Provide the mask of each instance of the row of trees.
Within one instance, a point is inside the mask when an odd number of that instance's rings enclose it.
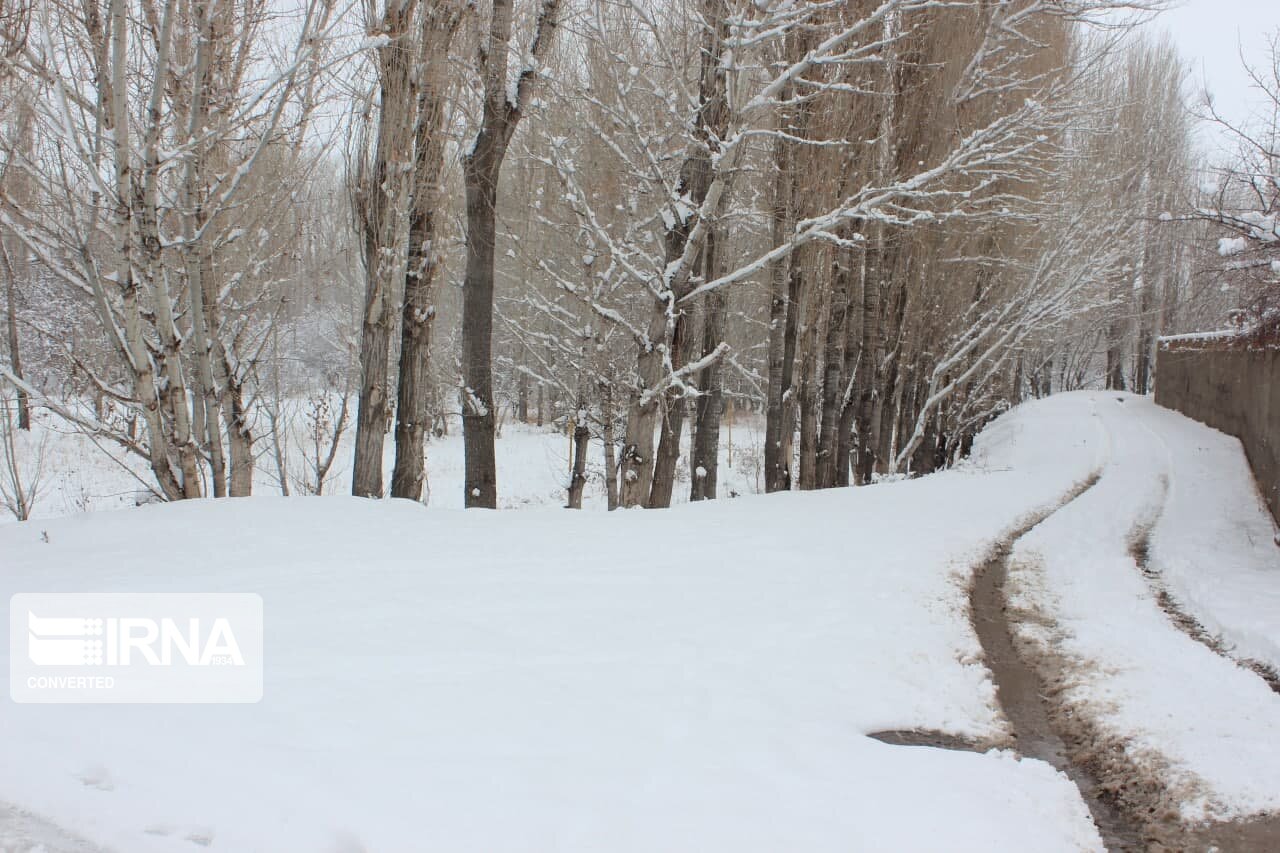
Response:
[[[730,399],[765,416],[765,488],[823,488],[949,464],[987,420],[1021,397],[1095,382],[1147,390],[1155,335],[1221,307],[1194,278],[1196,248],[1223,226],[1259,230],[1252,213],[1205,200],[1195,171],[1182,66],[1169,46],[1131,38],[1120,14],[1154,11],[1157,0],[827,0],[812,2],[552,0],[465,2],[299,0],[285,12],[266,0],[58,0],[5,7],[0,168],[0,274],[6,278],[10,385],[146,462],[165,498],[248,494],[258,460],[271,449],[286,490],[282,412],[299,396],[331,395],[337,434],[316,442],[312,481],[321,489],[354,397],[353,494],[383,496],[385,435],[395,438],[390,495],[421,499],[427,435],[460,420],[466,449],[466,505],[498,505],[495,439],[504,418],[556,420],[574,435],[569,505],[581,505],[588,443],[602,441],[609,506],[669,506],[685,464],[692,500],[716,497],[721,413]]]

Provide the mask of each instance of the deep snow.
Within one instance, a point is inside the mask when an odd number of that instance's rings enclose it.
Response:
[[[238,706],[0,706],[0,836],[66,849],[54,826],[122,851],[228,851],[859,850],[1098,850],[1100,841],[1075,787],[1046,764],[994,750],[984,754],[888,745],[865,736],[882,729],[932,729],[984,741],[1005,732],[967,612],[967,582],[994,542],[1101,467],[1100,483],[1023,540],[1010,584],[1062,626],[1093,714],[1197,783],[1187,808],[1241,814],[1271,802],[1280,763],[1273,744],[1280,701],[1255,678],[1172,628],[1126,550],[1132,526],[1170,518],[1189,545],[1168,544],[1177,553],[1218,555],[1167,569],[1170,587],[1236,566],[1240,541],[1197,521],[1196,499],[1242,501],[1238,476],[1219,465],[1178,469],[1166,478],[1188,504],[1161,517],[1165,447],[1189,438],[1230,457],[1230,444],[1137,398],[1075,393],[1024,405],[991,425],[962,470],[875,487],[724,500],[655,512],[459,511],[341,497],[208,500],[0,526],[0,591],[257,591],[265,601],[267,660],[263,703]],[[1265,625],[1269,598],[1254,596],[1255,606],[1215,606],[1224,625]],[[1275,553],[1257,549],[1256,582],[1274,593]]]
[[[14,431],[27,478],[40,467],[43,478],[33,518],[52,518],[76,513],[133,507],[139,498],[150,499],[147,490],[153,481],[144,461],[104,441],[91,439],[48,410],[36,409],[32,431]],[[502,509],[565,505],[570,472],[571,449],[569,436],[554,427],[507,422],[494,446],[500,475],[499,505]],[[763,493],[762,464],[763,422],[757,415],[741,413],[723,425],[718,479],[721,496]],[[463,508],[464,459],[462,435],[456,432],[427,441],[424,503],[433,508]],[[284,444],[286,476],[292,496],[307,494],[308,455],[314,455],[303,416],[306,401],[290,401],[291,415]],[[255,424],[257,458],[254,475],[254,496],[281,495],[280,476],[271,439],[264,424]],[[350,493],[354,426],[345,431],[322,490],[327,496]],[[604,510],[606,506],[601,443],[593,440],[589,451],[584,508]],[[674,502],[687,502],[690,487],[686,451],[678,466]],[[384,488],[389,488],[395,449],[389,435],[384,444]],[[0,525],[15,520],[0,507]],[[43,454],[43,466],[34,461]]]
[[[264,597],[268,655],[264,701],[253,706],[0,706],[0,797],[103,844],[126,850],[190,850],[190,835],[226,850],[886,850],[1097,849],[1097,835],[1072,784],[1045,764],[999,752],[979,754],[887,745],[864,736],[877,730],[924,727],[980,738],[1000,734],[990,682],[966,614],[966,579],[989,545],[1032,507],[1054,503],[1086,471],[1089,458],[1066,452],[1074,425],[1033,416],[1021,418],[1016,470],[968,470],[864,489],[725,500],[662,512],[580,513],[552,510],[500,513],[430,510],[404,502],[333,498],[206,501],[79,516],[0,528],[0,590],[248,591]]]

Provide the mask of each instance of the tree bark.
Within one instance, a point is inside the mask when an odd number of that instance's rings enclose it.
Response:
[[[97,80],[104,125],[110,132],[114,167],[113,231],[116,266],[116,282],[120,286],[125,327],[123,353],[128,361],[139,406],[146,425],[149,462],[161,490],[169,500],[176,500],[186,496],[180,470],[175,470],[171,456],[172,445],[163,421],[162,402],[156,376],[155,362],[143,336],[141,286],[134,264],[138,251],[133,234],[135,191],[131,158],[131,139],[128,103],[128,19],[124,0],[111,0],[109,10],[111,39],[109,61],[106,46],[100,38],[94,40],[100,47],[95,59],[99,71]],[[94,4],[86,22],[92,36],[102,35]],[[167,15],[162,29],[166,45],[171,21]]]
[[[7,330],[11,368],[14,376],[20,380],[25,380],[22,370],[19,333],[17,318],[17,287],[15,273],[7,248],[0,241],[0,260],[3,260],[6,277]],[[31,427],[29,396],[20,386],[17,390],[18,428],[29,431]]]
[[[244,399],[242,383],[231,379],[226,386],[229,405],[223,407],[227,420],[228,449],[230,462],[228,482],[228,494],[232,497],[242,497],[251,495],[255,460],[253,449],[253,438]]]
[[[604,450],[605,478],[608,510],[612,511],[619,506],[618,467],[615,444],[615,415],[612,384],[605,384],[601,393],[601,407],[603,424],[602,435]]]
[[[834,486],[848,486],[854,478],[853,465],[854,430],[857,417],[861,411],[860,400],[858,396],[857,376],[863,359],[869,359],[870,355],[862,351],[862,336],[859,324],[855,322],[855,311],[862,309],[860,302],[855,297],[851,278],[845,321],[845,341],[842,372],[842,397],[839,414]],[[861,253],[858,262],[861,290],[865,291],[866,282],[865,265],[865,253]]]
[[[398,375],[395,435],[395,457],[391,488],[392,497],[421,501],[425,471],[425,438],[430,419],[429,408],[434,395],[431,372],[431,327],[435,312],[431,293],[437,266],[435,242],[435,217],[444,170],[448,51],[461,14],[455,6],[433,3],[422,26],[422,63],[417,94],[412,187],[410,191],[407,258],[401,316],[401,344]]]
[[[529,381],[528,374],[522,372],[519,379],[517,410],[517,417],[522,424],[529,424]]]
[[[463,160],[467,231],[467,255],[463,294],[462,343],[464,462],[464,502],[466,507],[497,508],[495,440],[496,425],[492,370],[492,343],[497,199],[498,181],[506,152],[530,94],[538,66],[549,48],[556,23],[558,0],[543,0],[527,60],[516,82],[514,103],[508,92],[509,45],[512,27],[512,0],[494,0],[481,69],[484,99],[480,127],[472,147]]]
[[[824,346],[825,351],[821,393],[821,412],[817,448],[817,464],[816,487],[829,488],[836,484],[839,465],[838,432],[844,388],[842,377],[845,365],[844,350],[847,335],[845,326],[848,322],[850,271],[843,252],[835,250],[831,273],[833,285],[828,304],[828,318]]]
[[[665,508],[670,506],[674,491],[675,476],[680,454],[680,446],[687,409],[687,400],[684,386],[678,384],[671,387],[663,396],[663,411],[658,448],[655,455],[651,487],[646,504],[647,508]],[[688,311],[681,311],[677,317],[671,342],[672,354],[671,370],[679,370],[689,363],[696,336],[691,328],[693,323]]]
[[[395,2],[387,1],[380,29],[389,42],[378,49],[379,81],[381,97],[373,169],[361,188],[359,202],[364,235],[366,286],[360,352],[361,377],[353,468],[352,495],[364,497],[383,497],[383,447],[389,412],[388,388],[389,352],[394,313],[392,309],[394,279],[400,272],[405,259],[400,237],[400,221],[404,211],[414,103],[411,80],[414,52],[409,46],[408,28],[417,1]]]
[[[793,316],[796,308],[791,299],[790,254],[773,261],[770,270],[770,312],[767,363],[766,423],[764,458],[766,492],[782,491],[790,488],[790,453],[784,453],[785,431],[789,432],[791,424],[784,422],[784,401],[790,385],[791,362],[788,356],[789,335],[794,327]],[[792,143],[779,137],[775,142],[774,163],[774,195],[771,223],[771,243],[779,246],[791,230],[793,218],[791,159]]]
[[[806,328],[802,330],[802,354],[800,358],[798,400],[800,418],[799,441],[799,480],[798,485],[801,490],[811,490],[817,487],[818,414],[815,383],[817,359],[818,324],[815,310],[807,310],[806,315]]]
[[[573,430],[573,456],[567,508],[576,509],[581,509],[587,479],[585,474],[590,431],[583,417],[575,418]]]
[[[463,171],[466,188],[467,256],[463,299],[462,340],[463,391],[462,405],[465,463],[465,507],[497,508],[495,441],[495,421],[492,372],[492,344],[497,180],[502,161],[483,130],[474,153],[466,158]]]
[[[691,459],[691,501],[717,498],[718,454],[721,414],[723,405],[722,368],[720,360],[716,358],[700,372],[698,384],[701,393],[697,399]],[[702,357],[712,355],[724,339],[727,314],[727,294],[722,290],[713,290],[706,294],[704,301]],[[705,252],[705,277],[709,280],[717,274],[719,245],[715,233],[709,235]]]

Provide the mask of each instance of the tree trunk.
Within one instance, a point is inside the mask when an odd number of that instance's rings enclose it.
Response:
[[[359,200],[363,228],[366,283],[360,354],[361,376],[353,468],[352,495],[366,497],[383,497],[383,447],[389,412],[388,387],[389,349],[393,320],[392,302],[395,277],[403,271],[404,249],[400,239],[400,223],[404,210],[414,107],[411,77],[414,53],[407,42],[407,34],[415,3],[387,3],[381,27],[389,42],[377,50],[381,97],[373,170],[362,187]]]
[[[214,378],[212,336],[217,334],[217,323],[213,308],[216,303],[216,289],[208,279],[213,274],[213,265],[207,249],[196,239],[196,235],[206,223],[202,210],[203,194],[200,184],[205,160],[212,152],[195,142],[204,135],[206,122],[209,55],[214,41],[212,21],[206,3],[196,2],[191,6],[196,30],[194,70],[186,136],[194,150],[186,157],[181,182],[182,223],[184,242],[182,249],[190,302],[190,331],[198,392],[193,402],[194,433],[204,444],[209,465],[213,496],[220,497],[227,495],[227,471],[222,436],[222,395]]]
[[[568,490],[568,502],[567,507],[573,509],[581,509],[585,487],[587,481],[585,473],[590,434],[589,428],[586,424],[584,418],[579,417],[575,420],[573,430],[573,453],[570,483]]]
[[[122,292],[125,343],[124,352],[133,375],[133,385],[147,429],[148,460],[161,490],[172,502],[184,496],[184,486],[178,470],[174,470],[170,434],[165,428],[159,384],[156,377],[156,363],[142,333],[142,290],[134,264],[138,253],[133,222],[134,187],[128,102],[128,17],[123,0],[111,0],[110,79],[100,78],[98,82],[105,127],[110,130],[115,183],[113,223],[115,256],[115,278]],[[99,59],[99,68],[108,68],[105,44]]]
[[[11,370],[17,379],[24,380],[20,351],[20,343],[17,319],[17,288],[14,269],[7,249],[0,242],[0,258],[3,262],[6,276],[7,328]],[[29,396],[20,386],[17,390],[18,428],[29,431],[31,427]]]
[[[848,322],[850,272],[844,252],[836,250],[832,264],[832,277],[833,287],[829,297],[827,326],[824,345],[824,362],[821,393],[821,412],[817,448],[816,487],[829,488],[837,484],[839,466],[838,432],[844,389],[842,378],[845,366],[844,349],[847,337],[846,326]]]
[[[715,359],[701,371],[698,383],[700,394],[695,404],[696,416],[691,444],[691,501],[716,498],[717,494],[719,433],[723,403],[722,377],[720,359]],[[722,290],[715,290],[705,294],[704,303],[702,357],[713,354],[724,338],[727,314],[727,294]],[[714,277],[718,268],[718,241],[714,233],[708,236],[705,261],[705,276],[709,279]]]
[[[611,385],[607,384],[602,388],[601,403],[603,425],[602,434],[604,449],[605,478],[607,498],[607,508],[611,511],[617,508],[619,504],[618,477],[618,466],[615,445],[615,412],[613,402],[613,390]]]
[[[874,473],[876,457],[876,442],[874,433],[875,413],[880,367],[883,360],[881,325],[880,295],[885,275],[886,246],[883,226],[877,228],[875,241],[864,260],[861,329],[861,353],[857,369],[856,385],[858,389],[857,410],[854,418],[858,441],[858,452],[855,481],[860,485],[870,484]]]
[[[542,0],[533,38],[513,88],[508,86],[512,21],[512,0],[494,0],[482,63],[483,105],[480,125],[473,146],[463,159],[467,231],[467,255],[463,294],[462,343],[464,462],[464,501],[466,507],[497,508],[495,441],[496,425],[492,369],[492,340],[494,297],[497,185],[508,145],[520,119],[541,61],[549,49],[556,22],[559,0]]]
[[[391,496],[416,501],[421,500],[425,471],[425,439],[429,418],[428,410],[432,393],[430,363],[431,331],[434,309],[431,299],[431,280],[434,274],[432,213],[415,211],[410,217],[410,247],[401,320],[401,343],[398,377],[395,434],[395,458],[392,475]]]
[[[861,349],[862,336],[855,312],[862,306],[855,295],[853,284],[854,278],[851,269],[845,320],[845,341],[841,374],[842,394],[839,413],[834,486],[848,486],[853,478],[853,454],[855,422],[860,410],[856,379],[861,366],[860,359],[868,357]],[[865,252],[858,254],[858,273],[859,291],[865,291],[866,277]]]
[[[492,344],[497,182],[501,161],[483,133],[475,151],[465,160],[464,175],[466,189],[467,259],[463,297],[462,336],[463,398],[462,410],[465,460],[464,469],[465,507],[497,508],[495,441],[495,421],[492,372]]]
[[[1138,327],[1134,390],[1136,394],[1144,395],[1149,394],[1154,352],[1154,339],[1153,328],[1156,322],[1155,305],[1155,288],[1150,276],[1154,274],[1154,266],[1146,255],[1151,251],[1148,247],[1144,252],[1143,275],[1139,296]]]
[[[901,404],[904,386],[900,378],[904,370],[902,360],[907,347],[903,328],[907,297],[905,283],[888,278],[888,283],[891,290],[889,310],[882,319],[883,326],[881,332],[885,354],[880,396],[877,402],[876,449],[875,469],[877,473],[886,474],[892,470],[895,432],[894,427]],[[890,356],[888,344],[891,334],[894,345],[894,352]]]
[[[1111,318],[1107,325],[1106,386],[1108,390],[1126,390],[1124,363],[1125,335],[1125,321],[1122,314],[1130,304],[1121,286],[1118,284],[1112,287],[1112,299],[1123,300],[1109,308]]]
[[[651,487],[646,506],[650,508],[665,508],[670,506],[674,491],[675,476],[680,454],[680,447],[687,406],[686,396],[682,385],[673,385],[663,396],[663,413],[659,443],[655,456]],[[671,344],[673,356],[671,369],[679,370],[689,363],[696,336],[691,328],[692,320],[688,313],[682,311],[677,317]]]
[[[811,490],[817,487],[817,460],[818,438],[817,402],[815,382],[818,333],[816,317],[807,317],[809,327],[803,331],[803,352],[799,367],[800,372],[798,402],[800,412],[799,485],[800,490]]]
[[[418,84],[412,184],[409,211],[407,259],[401,317],[401,345],[398,376],[395,434],[396,449],[391,488],[391,496],[421,501],[425,470],[425,438],[430,418],[429,409],[434,393],[431,374],[431,326],[435,312],[431,294],[436,269],[435,218],[444,166],[445,138],[444,130],[447,89],[446,69],[449,45],[458,22],[458,14],[443,4],[432,5],[423,27],[424,66]]]
[[[227,386],[230,405],[223,408],[227,418],[228,445],[230,461],[228,484],[228,494],[232,497],[242,497],[251,495],[255,460],[253,450],[253,439],[244,404],[242,385],[238,382],[232,381]]]
[[[383,497],[382,465],[383,442],[387,419],[388,405],[386,390],[389,352],[390,316],[385,295],[380,289],[370,289],[366,298],[360,357],[362,367],[353,468],[352,495],[364,497]]]
[[[789,490],[791,461],[789,452],[791,423],[785,419],[786,399],[791,380],[796,306],[793,301],[793,279],[790,273],[791,255],[786,255],[773,262],[770,268],[770,313],[767,364],[766,422],[764,456],[765,492]],[[774,161],[775,178],[770,240],[773,245],[780,245],[791,231],[793,219],[792,142],[780,138],[775,142]]]

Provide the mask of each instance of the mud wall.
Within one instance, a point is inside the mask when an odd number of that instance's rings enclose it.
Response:
[[[1155,398],[1157,403],[1238,438],[1243,445],[1255,477],[1273,515],[1280,522],[1280,348],[1241,348],[1235,349],[1162,347],[1158,353]]]

